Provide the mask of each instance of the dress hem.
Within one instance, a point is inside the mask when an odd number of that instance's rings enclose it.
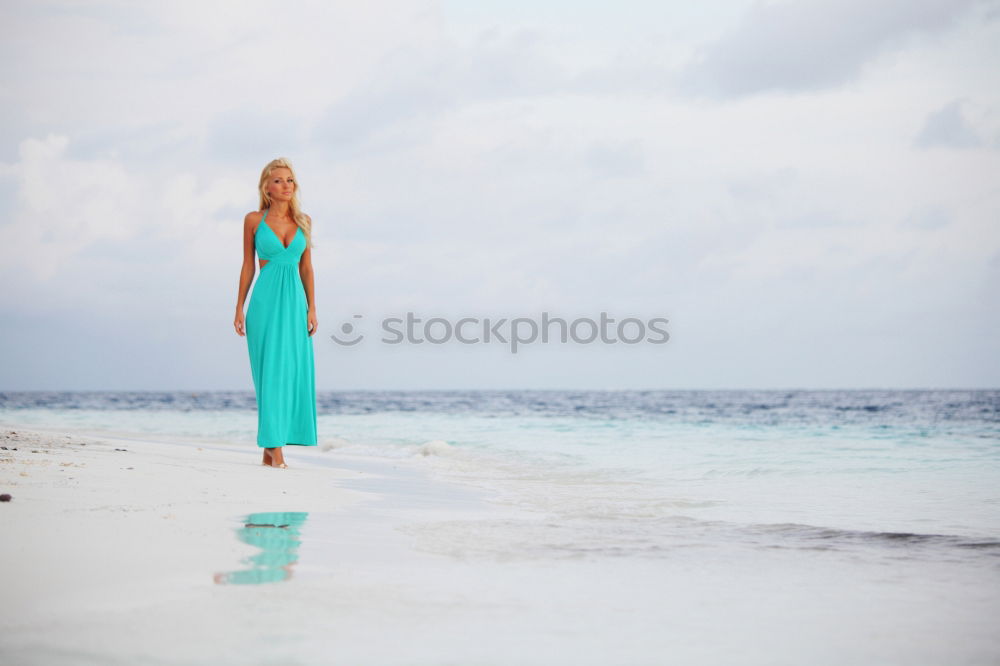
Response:
[[[316,442],[311,444],[297,443],[289,442],[289,443],[278,445],[273,447],[264,445],[259,443],[256,445],[260,448],[280,448],[284,446],[317,446]]]

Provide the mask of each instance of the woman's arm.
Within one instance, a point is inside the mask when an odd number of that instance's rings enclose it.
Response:
[[[318,325],[314,295],[314,274],[311,259],[311,248],[307,247],[304,251],[300,259],[299,266],[299,272],[306,296],[308,309],[307,326],[310,336],[316,332]],[[308,215],[307,218],[311,225],[311,219]]]
[[[255,275],[256,267],[254,262],[255,250],[254,238],[257,220],[260,216],[260,212],[252,212],[247,214],[244,221],[243,240],[243,259],[238,288],[238,294],[234,324],[237,334],[241,336],[245,335],[244,306],[249,289]]]

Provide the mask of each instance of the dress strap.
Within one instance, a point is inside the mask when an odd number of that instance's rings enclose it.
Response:
[[[264,214],[261,221],[263,222],[266,218],[267,214],[269,210],[269,206],[267,209],[264,209]]]

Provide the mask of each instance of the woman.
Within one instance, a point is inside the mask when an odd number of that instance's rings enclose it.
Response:
[[[312,338],[318,327],[314,297],[314,280],[311,259],[311,218],[300,211],[297,182],[291,165],[285,158],[273,159],[263,170],[259,184],[260,209],[245,216],[243,239],[243,261],[234,323],[237,334],[246,336],[258,410],[257,446],[263,449],[263,465],[285,468],[283,445],[315,446],[317,442],[314,357]],[[256,249],[261,270],[244,317],[243,306],[255,272],[254,255]]]

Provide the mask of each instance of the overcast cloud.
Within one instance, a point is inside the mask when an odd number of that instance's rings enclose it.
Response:
[[[1000,386],[1000,180],[1000,17],[994,2],[719,2],[708,8],[685,3],[569,4],[379,1],[368,3],[288,2],[5,2],[2,8],[3,131],[0,137],[0,309],[3,313],[0,389],[252,389],[245,340],[232,332],[244,215],[255,207],[259,170],[276,155],[290,157],[298,172],[304,209],[313,217],[319,334],[315,340],[318,388],[579,387],[583,388],[900,387]],[[377,343],[379,318],[412,311],[428,316],[539,317],[542,310],[561,316],[667,317],[672,338],[666,346],[530,345],[515,356],[499,346],[388,346]],[[371,339],[347,350],[325,336],[361,313]]]
[[[865,66],[882,55],[891,57],[917,40],[930,38],[949,29],[976,5],[975,0],[882,0],[875,2],[860,0],[806,0],[794,2],[758,2],[749,7],[737,24],[720,39],[700,49],[697,57],[685,73],[685,82],[694,90],[704,90],[735,96],[768,91],[814,91],[846,84],[857,78]]]

